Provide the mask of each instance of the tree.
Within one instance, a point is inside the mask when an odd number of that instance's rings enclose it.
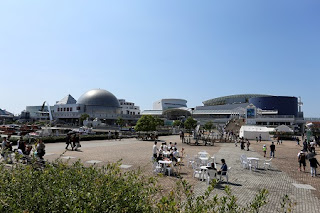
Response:
[[[89,118],[90,116],[88,114],[85,113],[81,114],[81,115],[79,119],[80,120],[80,124],[83,124],[83,121]]]
[[[164,121],[158,117],[154,117],[156,127],[163,126],[164,126]]]
[[[173,122],[173,126],[180,126],[181,125],[181,121],[180,120],[176,120]]]
[[[212,121],[208,121],[210,122],[205,123],[204,128],[209,131],[214,128],[212,127],[214,126]]]
[[[184,123],[185,128],[189,130],[189,131],[193,129],[197,126],[197,121],[191,117],[188,117]]]
[[[116,124],[121,127],[123,127],[125,123],[125,121],[120,117],[118,117],[117,121],[116,119]]]
[[[142,115],[140,119],[138,121],[135,127],[135,131],[155,131],[158,126],[162,126],[164,125],[164,121],[159,118],[155,117],[151,115]]]

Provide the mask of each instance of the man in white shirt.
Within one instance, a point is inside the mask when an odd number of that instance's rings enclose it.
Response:
[[[157,158],[157,153],[158,149],[157,146],[157,142],[155,142],[153,146],[153,157],[156,158]]]

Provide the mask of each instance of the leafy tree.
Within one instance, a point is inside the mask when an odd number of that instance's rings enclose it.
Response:
[[[208,121],[210,122],[205,123],[204,128],[209,131],[212,129],[213,129],[214,126],[212,121]]]
[[[180,120],[176,120],[173,122],[173,126],[180,126],[181,125],[181,121]]]
[[[189,131],[193,129],[197,126],[197,121],[191,117],[188,117],[184,123],[185,128],[189,130]]]
[[[116,120],[116,124],[121,127],[123,127],[125,123],[125,121],[120,117]]]
[[[163,126],[164,126],[164,120],[163,120],[158,117],[154,117],[154,120],[156,127]]]
[[[138,121],[135,127],[135,131],[155,131],[158,126],[162,126],[164,125],[164,121],[159,118],[155,117],[151,115],[142,115],[140,119]]]
[[[81,114],[81,115],[79,119],[81,124],[83,124],[83,121],[90,117],[88,114],[85,113]]]

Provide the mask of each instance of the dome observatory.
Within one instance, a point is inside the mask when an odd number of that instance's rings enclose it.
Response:
[[[85,93],[78,99],[77,104],[82,105],[84,105],[84,112],[90,114],[105,114],[102,116],[111,115],[115,115],[120,114],[121,109],[120,106],[118,99],[110,92],[106,90],[100,89],[92,89],[94,90],[90,90]],[[101,117],[102,115],[98,116],[98,115],[95,117]]]

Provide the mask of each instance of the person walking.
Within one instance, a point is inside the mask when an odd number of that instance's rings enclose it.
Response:
[[[247,151],[249,151],[249,149],[250,143],[248,139],[246,139],[247,143]]]
[[[264,157],[266,157],[267,148],[265,144],[263,146]]]
[[[66,137],[66,144],[67,144],[65,149],[68,149],[69,145],[72,147],[71,140],[71,135],[68,133]]]
[[[79,133],[76,133],[75,137],[74,135],[75,149],[73,150],[78,151],[78,148],[81,147],[80,141],[80,137]]]
[[[303,166],[303,170],[305,171],[306,163],[306,156],[304,152],[303,151],[302,149],[298,154],[299,169],[300,172],[301,170],[301,166]]]
[[[270,146],[270,159],[271,157],[274,158],[275,150],[276,152],[274,142],[272,142],[272,144]]]
[[[262,140],[262,137],[260,133],[259,138],[259,142],[263,141]]]
[[[320,166],[319,162],[317,160],[313,155],[310,159],[309,157],[310,166],[311,170],[311,176],[314,177],[316,176],[316,169],[318,164]]]

